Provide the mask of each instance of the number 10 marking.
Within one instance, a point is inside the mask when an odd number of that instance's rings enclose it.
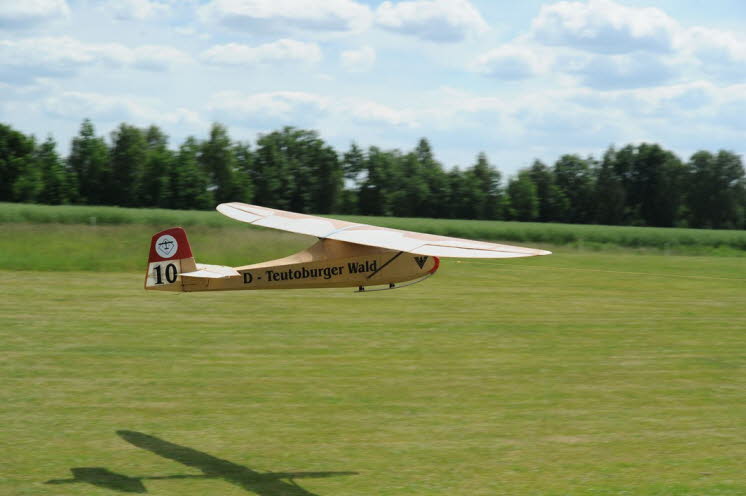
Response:
[[[168,283],[173,283],[176,281],[178,273],[175,265],[171,263],[166,266],[165,273],[165,278]],[[156,284],[164,284],[163,279],[162,269],[161,265],[156,265],[154,268],[156,276]]]

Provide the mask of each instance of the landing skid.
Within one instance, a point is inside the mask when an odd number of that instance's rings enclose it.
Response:
[[[419,283],[423,281],[432,276],[434,272],[426,275],[418,279],[401,284],[389,283],[387,287],[373,287],[369,289],[361,285],[355,293],[363,293],[379,291],[383,291],[403,288],[409,286]]]

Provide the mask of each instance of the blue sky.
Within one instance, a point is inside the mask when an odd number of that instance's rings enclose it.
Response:
[[[187,135],[206,137],[211,121],[226,123],[233,139],[253,141],[257,134],[289,125],[315,129],[341,152],[352,143],[409,150],[422,135],[431,139],[437,157],[447,166],[468,166],[482,150],[499,169],[509,174],[539,158],[551,162],[564,153],[601,154],[609,144],[657,142],[686,158],[697,149],[746,151],[746,5],[742,0],[685,1],[602,0],[560,1],[413,0],[409,1],[313,0],[32,0],[21,2],[0,2],[0,120],[41,138],[51,132],[64,152],[84,117],[91,117],[100,134],[107,134],[120,122],[161,125],[176,147]]]

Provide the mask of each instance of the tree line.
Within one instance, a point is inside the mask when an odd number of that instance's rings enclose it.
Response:
[[[538,160],[506,180],[482,152],[470,167],[446,169],[435,157],[428,140],[421,138],[412,151],[386,150],[373,146],[364,149],[354,144],[341,154],[322,140],[316,131],[288,127],[258,136],[255,144],[232,140],[223,124],[213,124],[206,140],[189,137],[175,149],[169,146],[168,136],[156,126],[140,128],[122,122],[107,139],[96,134],[92,121],[85,119],[71,143],[68,157],[61,157],[51,136],[42,142],[0,123],[0,201],[184,209],[210,209],[220,202],[239,201],[298,212],[355,214],[384,216],[514,220],[523,221],[746,229],[746,181],[741,157],[729,151],[698,151],[685,161],[657,144],[627,145],[621,148],[609,147],[600,159],[572,154],[563,155],[550,166]]]

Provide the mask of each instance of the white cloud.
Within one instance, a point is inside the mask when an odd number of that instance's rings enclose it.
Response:
[[[415,127],[419,125],[413,112],[405,109],[399,109],[369,100],[354,98],[346,98],[338,99],[307,92],[283,91],[249,94],[233,91],[223,91],[215,94],[209,99],[208,110],[216,119],[255,129],[269,128],[286,125],[319,126],[323,118],[334,121],[370,125],[382,125],[386,127]]]
[[[0,29],[22,29],[31,27],[51,21],[70,18],[70,10],[65,0],[10,0],[0,2]]]
[[[211,38],[211,36],[208,32],[199,30],[192,26],[180,26],[173,29],[175,33],[185,37],[194,38],[198,38],[203,40],[207,40]]]
[[[94,93],[74,92],[63,92],[56,95],[45,98],[42,103],[42,110],[50,116],[60,118],[69,118],[69,116],[76,116],[76,121],[81,115],[106,121],[124,121],[132,119],[137,114],[147,109],[122,98],[116,98]]]
[[[746,34],[737,29],[739,18],[717,19],[717,8],[699,21],[667,1],[665,11],[635,7],[662,3],[620,0],[541,1],[545,8],[501,10],[486,0],[146,0],[50,0],[46,1],[0,0],[0,111],[5,120],[41,137],[50,130],[65,143],[82,117],[90,116],[107,131],[118,122],[157,123],[177,140],[192,133],[202,137],[211,120],[220,120],[247,137],[285,125],[313,128],[341,149],[352,139],[386,147],[411,148],[419,135],[428,136],[443,162],[469,164],[478,150],[485,150],[504,171],[526,164],[535,156],[552,159],[564,152],[599,153],[610,143],[621,145],[637,140],[658,141],[682,154],[694,146],[711,149],[730,146],[743,154],[743,130],[746,101],[746,79]],[[442,85],[458,86],[451,93],[434,89]],[[173,74],[143,73],[174,67]],[[37,28],[36,34],[7,29]],[[469,39],[495,25],[494,32]],[[189,88],[174,87],[175,76]],[[406,71],[380,70],[386,68],[406,66]]]
[[[626,113],[635,117],[646,116],[696,123],[706,119],[711,120],[746,101],[746,84],[737,84],[720,86],[708,81],[695,81],[680,84],[633,90],[626,90],[603,93],[587,93],[586,105],[597,108],[614,107],[621,109]],[[743,117],[741,117],[738,126],[742,129]],[[723,121],[722,125],[732,125]]]
[[[284,33],[298,31],[346,32],[362,30],[370,24],[371,13],[368,7],[353,0],[326,0],[322,2],[311,0],[212,0],[198,10],[203,21],[212,22],[237,31],[254,32]]]
[[[129,51],[122,47],[111,45],[103,45],[87,46],[69,37],[43,38],[26,39],[18,41],[8,40],[0,41],[0,78],[12,82],[24,82],[32,79],[37,76],[69,76],[82,67],[89,65],[95,61],[111,63],[123,63]]]
[[[743,80],[746,76],[746,36],[726,31],[701,27],[695,27],[686,31],[681,37],[681,51],[693,57],[706,74],[730,81]]]
[[[119,122],[126,122],[142,126],[150,124],[177,124],[195,127],[205,127],[206,123],[195,111],[181,107],[171,110],[160,109],[160,101],[154,99],[120,95],[113,96],[90,92],[64,91],[52,95],[42,100],[40,105],[43,112],[47,115],[54,118],[80,120],[83,116],[110,123]]]
[[[645,53],[640,54],[605,56],[592,56],[574,67],[568,67],[566,71],[579,77],[581,84],[599,90],[649,87],[664,84],[676,78],[679,73],[678,69],[674,64],[666,62],[663,57]]]
[[[111,13],[116,19],[123,20],[143,21],[166,15],[171,11],[171,7],[165,3],[149,0],[110,0],[101,7],[107,12]]]
[[[432,95],[427,121],[431,129],[436,122],[441,132],[470,143],[474,152],[481,150],[499,157],[521,157],[527,166],[532,158],[546,156],[547,150],[586,153],[594,150],[593,145],[599,143],[603,146],[615,142],[620,133],[619,117],[615,112],[607,111],[599,115],[598,110],[581,104],[571,98],[577,90],[550,90],[539,92],[521,92],[510,95],[484,96],[453,88],[445,88]],[[522,164],[513,162],[504,165],[516,167]]]
[[[746,115],[746,85],[734,85],[733,88],[737,90],[731,96],[726,91],[714,113],[712,122],[717,125],[727,127],[736,132],[739,137],[739,147],[743,147],[743,131],[744,115]]]
[[[211,96],[208,105],[208,110],[219,118],[232,122],[245,124],[255,128],[269,126],[306,124],[313,122],[326,112],[331,102],[326,97],[304,92],[282,91],[252,94],[246,94],[234,91],[222,91]]]
[[[720,87],[706,81],[638,89],[626,89],[601,92],[583,88],[570,88],[533,94],[520,94],[512,98],[480,96],[453,89],[441,90],[436,97],[440,103],[438,120],[449,124],[448,131],[463,137],[468,129],[484,141],[495,139],[509,147],[542,145],[563,152],[598,153],[611,142],[619,145],[641,141],[659,141],[665,146],[684,143],[684,137],[704,128],[720,129],[724,133],[730,135],[742,128],[742,116],[739,124],[732,120],[733,114],[729,109],[743,109],[746,104],[746,84]],[[682,121],[687,125],[671,125]]]
[[[395,4],[389,1],[384,2],[376,9],[376,24],[384,29],[406,35],[414,36],[422,39],[439,42],[457,42],[463,40],[472,34],[481,34],[488,30],[487,24],[477,9],[467,0],[415,0],[399,2]]]
[[[187,54],[179,50],[169,46],[157,45],[146,45],[131,49],[132,57],[132,65],[137,68],[146,70],[157,71],[167,70],[171,65],[188,63],[192,60]]]
[[[251,65],[260,63],[293,62],[312,64],[319,62],[322,57],[322,51],[316,43],[303,42],[290,39],[282,39],[275,42],[265,44],[254,47],[236,43],[217,45],[201,53],[200,58],[206,63],[213,65]]]
[[[113,43],[95,44],[87,44],[69,37],[26,38],[18,41],[8,40],[0,40],[0,80],[16,83],[24,83],[39,77],[61,77],[70,76],[83,69],[95,66],[122,67],[130,66],[142,69],[155,70],[164,70],[174,63],[182,63],[190,60],[187,55],[176,49],[164,46],[143,46],[132,49],[120,44]]]
[[[491,50],[479,56],[472,65],[472,70],[487,76],[505,80],[517,80],[526,79],[546,72],[551,63],[551,59],[542,53],[541,48],[518,44],[507,44]]]
[[[686,34],[686,48],[690,50],[703,59],[719,59],[727,62],[740,63],[746,62],[746,38],[730,32],[700,27],[696,27],[689,30]]]
[[[582,85],[602,90],[645,87],[704,77],[723,82],[736,82],[746,78],[746,37],[739,33],[706,27],[685,27],[659,9],[627,7],[611,0],[591,0],[587,2],[565,1],[543,6],[532,22],[530,37],[554,52],[556,72],[575,76]]]
[[[680,28],[677,22],[658,8],[636,8],[623,6],[610,0],[590,0],[586,3],[565,1],[543,6],[532,24],[532,34],[538,40],[549,45],[565,46],[602,54],[622,54],[640,50],[661,53],[671,52],[674,47],[676,33]]]
[[[382,124],[386,126],[402,127],[418,127],[419,125],[412,111],[397,109],[377,102],[361,100],[352,100],[343,103],[338,110],[349,116],[355,121],[359,123],[370,124]]]
[[[353,72],[368,72],[373,66],[376,59],[376,53],[375,49],[369,46],[364,46],[359,49],[355,49],[343,51],[340,57],[342,66],[346,71]]]

